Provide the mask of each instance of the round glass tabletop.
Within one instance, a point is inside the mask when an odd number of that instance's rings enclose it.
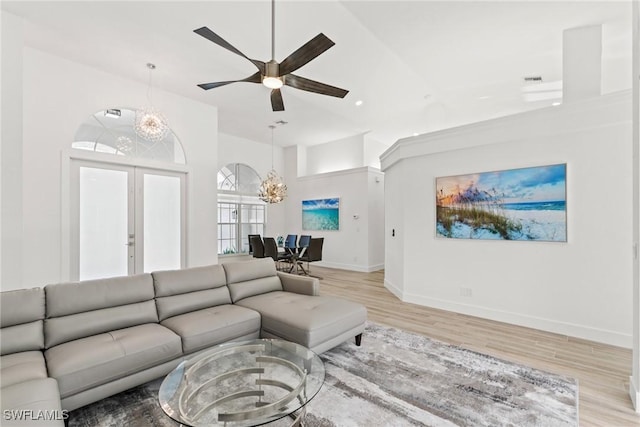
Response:
[[[190,426],[253,426],[265,424],[287,416],[298,419],[298,413],[319,391],[324,381],[325,373],[323,362],[315,353],[303,346],[283,340],[259,339],[248,341],[224,343],[181,363],[163,380],[159,392],[159,401],[165,413],[178,422]]]

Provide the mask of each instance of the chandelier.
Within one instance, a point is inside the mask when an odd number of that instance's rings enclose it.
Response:
[[[282,202],[286,197],[287,188],[282,178],[278,175],[273,166],[273,154],[274,150],[273,145],[273,134],[275,125],[270,125],[271,132],[272,154],[272,168],[267,174],[266,179],[262,181],[259,191],[258,196],[261,200],[270,204],[276,204]]]
[[[135,131],[138,136],[152,142],[158,142],[164,139],[168,132],[169,127],[163,115],[156,110],[151,108],[145,108],[143,109],[137,109],[135,115]]]
[[[151,107],[147,108],[137,109],[135,113],[135,121],[134,128],[137,135],[142,138],[152,142],[158,142],[164,139],[169,130],[169,127],[166,120],[162,114],[150,106]],[[152,87],[151,80],[151,72],[157,67],[151,63],[147,63],[147,67],[149,70],[149,82],[147,96],[150,105],[151,105],[151,91]]]

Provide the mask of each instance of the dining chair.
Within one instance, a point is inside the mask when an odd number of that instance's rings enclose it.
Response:
[[[248,234],[249,250],[249,254],[252,254],[253,252],[253,248],[252,243],[251,241],[253,237],[261,237],[261,235],[257,234]]]
[[[284,244],[285,249],[294,250],[297,248],[297,235],[292,234],[288,234]]]
[[[322,259],[322,254],[323,244],[324,238],[311,238],[310,243],[304,254],[297,261],[298,265],[302,270],[305,275],[310,275],[310,270],[309,263],[323,260]],[[303,262],[307,262],[307,269],[305,270],[302,264]]]
[[[305,251],[309,246],[312,237],[309,235],[301,235],[298,244],[298,253],[299,255],[303,255]]]
[[[297,235],[289,234],[286,238],[284,242],[284,251],[280,253],[278,259],[282,262],[286,263],[290,263],[290,267],[288,272],[291,272],[296,266],[295,262],[295,258],[297,254]]]
[[[259,236],[255,236],[250,239],[252,248],[253,250],[253,257],[256,258],[263,258],[265,257],[264,250],[264,245],[262,240]]]
[[[275,238],[269,237],[264,237],[264,254],[265,258],[270,257],[276,262],[276,266],[278,267],[279,259],[277,244]]]

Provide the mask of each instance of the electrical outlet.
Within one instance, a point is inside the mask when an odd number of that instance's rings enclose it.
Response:
[[[470,288],[461,287],[460,290],[460,295],[464,297],[471,297],[472,295],[472,289]]]

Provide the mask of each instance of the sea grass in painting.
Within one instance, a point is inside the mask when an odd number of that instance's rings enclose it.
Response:
[[[566,164],[552,165],[436,178],[436,233],[438,237],[466,239],[529,240],[566,242]]]

